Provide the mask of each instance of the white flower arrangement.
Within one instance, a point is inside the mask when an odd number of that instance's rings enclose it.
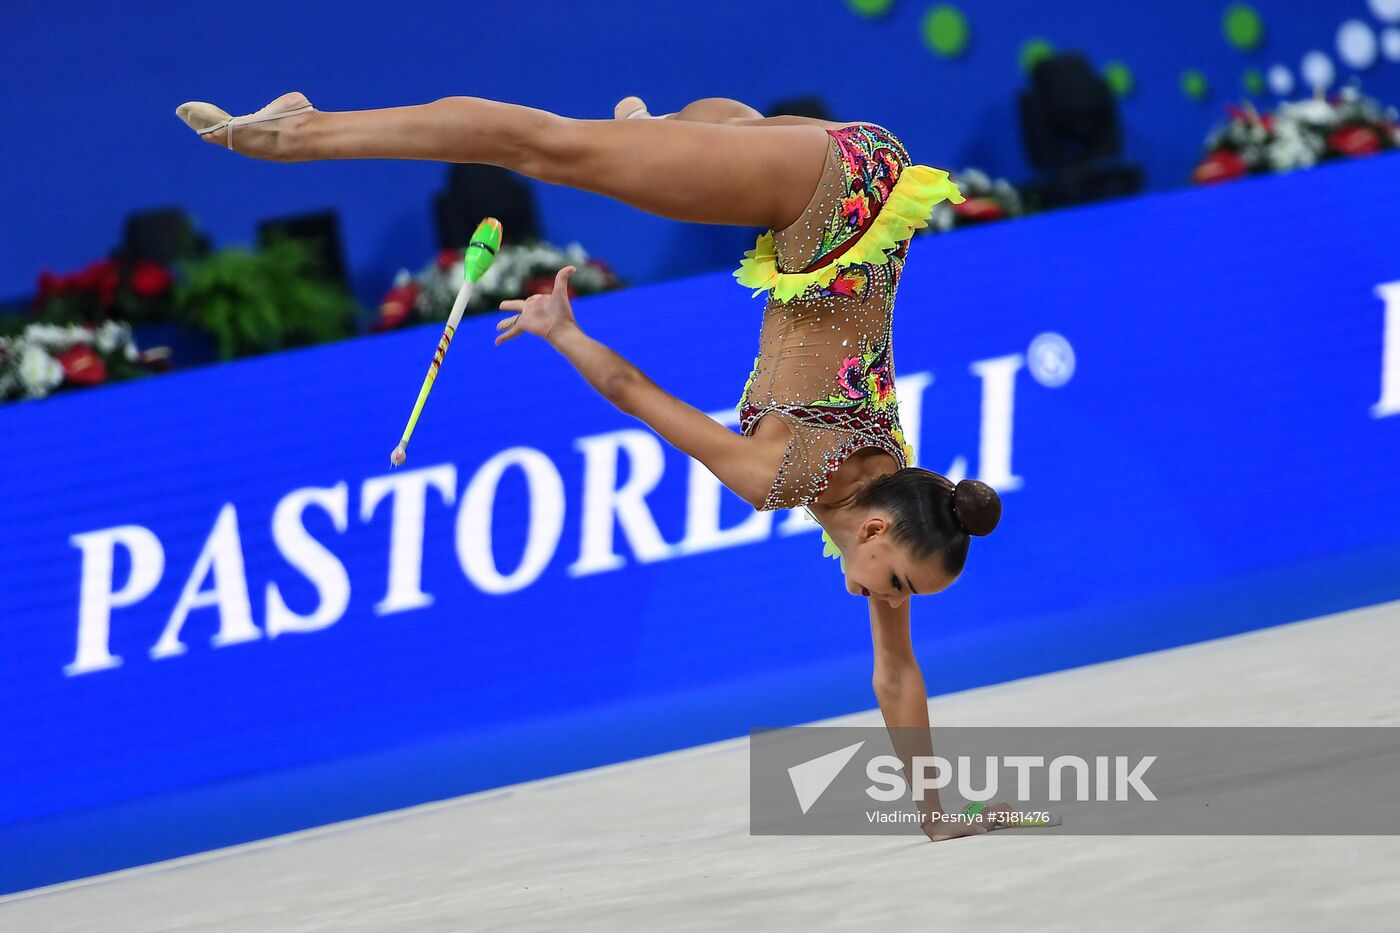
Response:
[[[26,326],[22,338],[26,344],[38,347],[56,355],[75,345],[92,345],[94,341],[93,332],[76,324],[62,325],[36,323]]]
[[[960,192],[967,200],[980,199],[995,201],[1004,218],[1018,217],[1026,213],[1020,191],[1006,178],[993,179],[985,171],[970,167],[951,176],[958,186]],[[945,200],[934,205],[929,222],[929,231],[946,232],[961,224],[976,222],[963,217],[952,203]]]
[[[0,401],[16,398],[36,399],[45,397],[65,381],[65,369],[59,358],[75,346],[89,346],[99,355],[109,360],[121,359],[134,364],[141,358],[129,324],[123,322],[108,321],[94,329],[76,325],[30,324],[15,338],[0,338]]]
[[[134,340],[131,324],[107,319],[93,334],[94,346],[99,353],[105,356],[121,353],[127,361],[134,363],[140,359],[140,353]]]
[[[572,242],[562,249],[542,240],[504,245],[491,265],[476,284],[466,309],[469,314],[495,310],[502,300],[527,297],[533,281],[553,277],[563,266],[574,265],[577,269],[570,282],[574,294],[590,294],[614,289],[623,284],[605,264],[591,258],[579,242]],[[413,316],[419,320],[446,320],[462,280],[464,261],[459,251],[450,263],[446,251],[415,275],[403,268],[395,277],[393,289],[397,290],[416,285],[419,291],[413,301]]]
[[[1212,130],[1206,139],[1206,159],[1197,170],[1197,180],[1208,181],[1265,171],[1282,172],[1311,167],[1330,158],[1363,155],[1400,146],[1400,128],[1395,107],[1383,108],[1376,100],[1365,97],[1354,83],[1342,89],[1331,99],[1315,97],[1280,104],[1275,112],[1261,114],[1249,103],[1229,108],[1230,119]],[[1226,168],[1201,174],[1212,159]]]
[[[19,352],[18,374],[27,398],[42,398],[61,383],[63,378],[62,366],[40,346],[36,344],[25,344]]]

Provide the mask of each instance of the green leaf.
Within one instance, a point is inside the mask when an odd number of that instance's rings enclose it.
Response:
[[[215,339],[224,358],[260,353],[285,347],[340,339],[351,334],[357,309],[352,299],[337,286],[314,278],[307,271],[312,255],[311,246],[295,240],[278,240],[257,251],[238,248],[225,249],[202,260],[180,264],[184,283],[177,287],[174,301],[176,318],[202,330]]]

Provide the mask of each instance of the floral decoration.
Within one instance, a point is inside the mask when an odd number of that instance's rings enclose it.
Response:
[[[1197,184],[1222,183],[1256,174],[1285,172],[1310,167],[1327,160],[1367,156],[1400,147],[1400,128],[1395,107],[1384,108],[1376,101],[1363,95],[1354,84],[1328,98],[1322,96],[1281,104],[1275,112],[1260,113],[1249,103],[1228,107],[1228,120],[1210,132],[1205,145],[1206,153],[1191,175]]]
[[[569,296],[598,293],[622,287],[623,282],[603,260],[589,257],[577,241],[562,249],[544,241],[525,241],[520,244],[504,244],[489,269],[476,284],[466,308],[467,313],[480,313],[497,310],[500,301],[550,293],[558,270],[570,264],[578,269],[569,282]],[[416,322],[447,319],[463,278],[464,263],[462,250],[441,250],[434,259],[415,275],[405,269],[400,271],[381,303],[378,320],[370,328],[375,331],[387,331]]]

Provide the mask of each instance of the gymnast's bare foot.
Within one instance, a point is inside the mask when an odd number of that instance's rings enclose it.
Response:
[[[301,144],[307,127],[320,115],[302,93],[294,91],[280,96],[252,114],[234,117],[215,105],[198,101],[187,102],[176,109],[177,115],[206,141],[255,158],[276,161],[299,161],[306,157]],[[230,147],[229,132],[233,134]]]
[[[663,119],[674,117],[676,114],[653,115],[648,112],[647,107],[640,97],[634,96],[628,96],[620,101],[615,105],[614,118],[619,120],[632,118]]]
[[[627,96],[615,105],[614,119],[642,118],[651,117],[645,104],[639,96]]]

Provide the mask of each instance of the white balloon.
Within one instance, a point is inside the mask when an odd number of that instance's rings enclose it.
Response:
[[[1389,61],[1400,62],[1400,28],[1391,27],[1384,30],[1381,35],[1381,46],[1383,54]]]
[[[1335,79],[1335,69],[1331,60],[1325,53],[1318,51],[1312,51],[1304,55],[1301,64],[1301,73],[1308,86],[1313,89],[1330,87]]]
[[[1391,22],[1400,21],[1400,0],[1369,0],[1369,5],[1374,15],[1382,21]]]
[[[1377,42],[1374,32],[1366,23],[1355,19],[1344,22],[1338,29],[1336,43],[1338,56],[1348,66],[1356,70],[1363,70],[1373,66],[1377,57]]]
[[[1269,68],[1267,74],[1267,79],[1270,89],[1276,96],[1283,97],[1292,93],[1294,85],[1293,75],[1288,68],[1280,64],[1276,64]]]

